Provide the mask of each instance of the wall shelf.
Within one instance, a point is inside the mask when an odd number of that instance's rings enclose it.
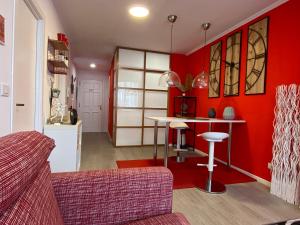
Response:
[[[69,60],[69,49],[65,42],[51,39],[48,39],[48,61],[47,59],[48,65],[48,71],[52,74],[57,74],[66,75],[68,74]]]
[[[174,103],[173,116],[178,117],[196,118],[196,110],[197,98],[194,96],[175,96],[174,99]],[[195,137],[196,123],[192,123],[190,124],[189,125],[189,129],[182,131],[188,134],[186,138],[186,144],[182,147],[185,148],[195,150]],[[175,129],[173,129],[172,138],[173,136],[172,142],[173,146],[176,146],[177,135],[175,131]]]
[[[64,68],[68,68],[68,67],[64,61],[54,60],[48,60],[48,62],[51,66]]]
[[[65,51],[69,51],[69,49],[65,43],[66,42],[50,39],[49,40],[49,44],[52,45],[53,48],[58,50]]]

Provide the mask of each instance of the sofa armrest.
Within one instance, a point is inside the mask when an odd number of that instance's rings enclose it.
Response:
[[[172,205],[172,200],[173,178],[172,173],[167,169],[163,167],[151,167],[147,168],[121,169],[81,172],[63,173],[52,174],[52,181],[55,193],[65,224],[118,224],[146,218],[157,215],[171,213]]]

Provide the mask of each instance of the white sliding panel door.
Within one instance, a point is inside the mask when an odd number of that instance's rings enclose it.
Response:
[[[154,127],[154,122],[145,118],[148,116],[167,116],[168,98],[168,89],[164,87],[159,87],[159,78],[164,71],[169,70],[169,54],[158,53],[142,50],[123,49],[119,48],[115,56],[114,91],[114,142],[116,146],[130,146],[153,145]],[[159,124],[159,138],[158,143],[163,145],[164,137],[164,128],[165,124]]]

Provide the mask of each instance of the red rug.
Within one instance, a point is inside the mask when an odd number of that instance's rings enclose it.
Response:
[[[208,157],[194,157],[186,158],[186,161],[183,163],[176,163],[176,157],[170,157],[168,161],[168,168],[172,171],[174,178],[174,189],[191,188],[199,186],[201,183],[205,183],[208,175],[207,167],[198,167],[197,163],[208,163]],[[255,180],[241,173],[236,170],[229,168],[227,166],[215,161],[217,165],[214,169],[213,178],[218,181],[224,184],[232,184],[250,182],[256,181]],[[144,160],[124,160],[116,161],[118,168],[129,168],[159,166],[163,166],[163,160],[161,159],[156,160],[150,159]]]

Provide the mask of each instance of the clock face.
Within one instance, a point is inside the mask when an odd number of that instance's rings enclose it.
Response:
[[[224,91],[224,96],[235,96],[239,94],[239,81],[240,67],[241,37],[241,32],[237,32],[229,37],[227,39],[226,57],[225,64],[225,70]]]
[[[250,26],[248,32],[248,42],[247,65],[247,70],[246,81],[245,94],[261,94],[265,92],[265,79],[266,67],[267,45],[268,19],[268,18],[266,18]]]
[[[211,46],[210,60],[210,64],[209,83],[209,97],[219,97],[220,89],[220,82],[221,62],[221,57],[222,47],[222,43],[221,41],[215,44],[216,45]]]

